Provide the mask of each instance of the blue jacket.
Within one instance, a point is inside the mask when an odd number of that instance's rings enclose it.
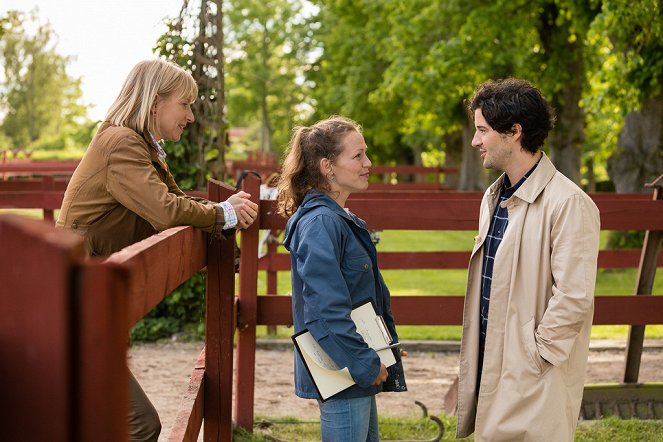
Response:
[[[390,304],[390,295],[377,266],[377,253],[364,221],[346,211],[327,195],[316,191],[310,191],[297,211],[288,221],[283,245],[290,251],[292,266],[292,305],[295,334],[307,328],[319,344],[339,367],[347,367],[357,384],[334,397],[341,398],[353,398],[373,395],[381,391],[407,391],[399,350],[393,350],[398,363],[388,368],[389,377],[384,384],[376,386],[371,385],[379,373],[380,361],[377,353],[366,344],[358,333],[350,315],[353,306],[369,297],[373,300],[377,314],[382,315],[394,340],[398,340]],[[296,353],[294,366],[295,388],[297,395],[304,398],[319,398],[318,394],[300,356]]]

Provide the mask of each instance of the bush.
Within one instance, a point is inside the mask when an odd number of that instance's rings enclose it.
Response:
[[[633,249],[642,248],[644,241],[645,231],[635,231],[631,230],[629,231],[611,231],[607,243],[607,249]]]
[[[204,332],[205,306],[205,293],[206,279],[204,273],[198,273],[176,289],[160,303],[144,318],[135,325],[131,331],[131,340],[136,341],[154,341],[178,333],[185,332],[193,338],[197,339],[203,336]]]

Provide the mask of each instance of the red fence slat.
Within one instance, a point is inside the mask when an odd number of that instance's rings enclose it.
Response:
[[[129,303],[129,326],[132,326],[160,302],[163,298],[205,266],[206,253],[204,236],[203,232],[192,227],[177,227],[157,234],[142,241],[132,245],[110,256],[105,262],[116,264],[126,265],[132,268],[128,283]],[[189,259],[182,259],[183,255]],[[163,240],[169,238],[168,242]]]
[[[127,417],[129,408],[128,371],[126,361],[128,322],[128,299],[127,284],[129,269],[121,266],[101,264],[101,260],[89,260],[79,270],[79,288],[78,293],[79,307],[75,310],[78,314],[76,336],[76,376],[75,383],[79,397],[78,440],[83,441],[98,440],[101,433],[106,440],[118,441],[128,441]]]
[[[232,427],[233,348],[235,325],[235,255],[235,235],[222,240],[211,240],[207,248],[206,309],[205,350],[204,413],[204,440],[231,442],[232,438]],[[234,189],[216,181],[211,181],[207,184],[211,201],[223,201],[234,192]]]
[[[0,219],[0,236],[2,243],[0,250],[0,369],[3,381],[2,394],[3,409],[0,413],[0,432],[3,440],[12,441],[24,440],[65,442],[75,439],[76,414],[71,405],[75,400],[75,392],[70,389],[73,374],[75,349],[72,344],[72,318],[74,314],[73,271],[75,264],[84,258],[82,239],[72,234],[54,234],[53,229],[44,223],[11,215],[2,215]]]
[[[464,296],[455,296],[432,295],[428,296],[392,296],[391,305],[397,325],[462,325],[462,319]],[[597,325],[616,324],[663,324],[663,296],[639,296],[628,295],[624,296],[595,296],[595,311],[593,324]],[[262,325],[292,325],[291,306],[291,296],[286,295],[278,296],[259,296],[257,324]]]
[[[6,173],[35,175],[54,174],[71,174],[76,168],[80,161],[81,160],[41,160],[37,161],[29,160],[12,160],[0,163],[0,174]]]
[[[168,436],[168,442],[196,442],[202,425],[204,413],[204,385],[205,363],[205,349],[202,350],[196,362],[189,381],[187,388]]]
[[[244,428],[252,428],[253,424],[256,333],[257,299],[257,277],[259,229],[259,225],[255,222],[247,230],[242,230],[240,247],[242,251],[242,259],[240,263],[239,284],[239,303],[237,339],[237,359],[236,370],[243,375],[235,378],[235,416],[238,425]],[[242,189],[251,194],[253,202],[258,202],[260,193],[259,188],[260,180],[253,175],[247,175],[244,180]]]

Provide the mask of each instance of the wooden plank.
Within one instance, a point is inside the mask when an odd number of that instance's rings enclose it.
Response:
[[[11,191],[38,191],[42,189],[43,183],[42,179],[16,180],[0,180],[0,192]],[[70,179],[66,179],[54,179],[53,184],[53,190],[64,191]]]
[[[443,183],[410,182],[401,181],[394,184],[389,183],[385,183],[375,182],[369,184],[369,189],[377,191],[387,191],[394,190],[392,191],[407,190],[427,191],[442,190],[447,189]]]
[[[639,249],[618,249],[616,250],[603,250],[599,251],[598,263],[598,267],[608,269],[631,268],[637,268],[640,260],[641,250]],[[663,267],[663,252],[659,252],[658,258],[654,261],[656,267]]]
[[[467,269],[470,255],[470,251],[449,251],[429,252],[423,251],[421,252],[378,252],[378,262],[381,270],[409,269]],[[598,267],[606,269],[637,268],[641,253],[640,249],[621,249],[617,250],[599,250]],[[259,260],[259,269],[272,272],[281,271],[289,271],[291,267],[290,255],[286,253],[267,254]],[[659,252],[658,258],[656,262],[656,267],[663,267],[663,252]],[[267,293],[276,293],[271,291]]]
[[[202,231],[189,226],[182,226],[166,230],[137,243],[131,245],[107,258],[106,263],[130,266],[131,270],[127,288],[129,296],[129,327],[132,326],[182,283],[204,268],[206,252],[206,240]],[[167,257],[172,259],[163,259]]]
[[[205,354],[204,413],[204,440],[231,442],[232,438],[232,397],[233,375],[233,352],[235,324],[235,234],[225,239],[208,239],[207,255],[206,305]],[[209,199],[213,201],[222,201],[234,193],[234,189],[222,183],[210,180],[208,185]]]
[[[597,296],[595,299],[594,325],[632,325],[655,324],[663,324],[663,296],[644,296],[624,295],[622,296]]]
[[[474,200],[409,199],[405,201],[390,199],[348,199],[348,207],[368,224],[371,229],[384,230],[388,229],[407,230],[477,230],[480,201]],[[654,230],[663,224],[663,202],[650,200],[633,200],[608,199],[595,201],[601,213],[601,230]],[[261,210],[260,221],[261,228],[283,230],[286,220],[277,214],[275,201],[261,201],[260,206]],[[413,215],[409,217],[402,217],[403,210],[407,210]]]
[[[646,232],[643,245],[642,252],[636,282],[635,292],[637,296],[650,295],[652,292],[656,271],[656,264],[661,248],[661,243],[663,240],[663,223],[659,223],[657,227]],[[636,325],[635,323],[630,327],[626,352],[626,361],[624,375],[624,382],[629,383],[636,383],[638,379],[642,351],[644,343],[645,323]],[[654,192],[653,200],[663,206],[663,193],[661,190],[661,183],[659,182]]]
[[[428,199],[412,200],[405,201],[401,204],[393,199],[377,200],[348,200],[347,206],[356,214],[365,221],[371,229],[384,230],[390,229],[403,230],[477,230],[480,200],[452,200],[440,201]],[[260,227],[266,229],[281,230],[285,228],[286,220],[276,213],[276,201],[260,201]],[[405,209],[413,216],[406,217],[402,216]]]
[[[128,332],[128,311],[127,284],[130,269],[112,264],[102,264],[100,259],[85,261],[76,278],[79,282],[74,310],[76,314],[75,343],[76,392],[78,407],[77,440],[86,441],[98,439],[101,433],[106,440],[127,441],[129,431],[127,418],[129,410],[129,378],[126,359]]]
[[[54,209],[58,209],[61,207],[64,195],[64,191],[54,190],[45,192],[41,191],[6,191],[0,192],[0,208],[31,208]]]
[[[463,296],[432,296],[392,296],[391,301],[392,309],[397,325],[462,325]],[[288,295],[280,295],[278,296],[258,296],[258,310],[257,323],[261,325],[292,325],[291,307],[292,297]]]
[[[239,288],[239,301],[237,347],[237,363],[236,368],[238,375],[235,379],[235,413],[237,425],[251,433],[253,429],[255,370],[256,334],[257,300],[257,279],[259,228],[258,223],[253,223],[249,228],[241,231],[240,247],[242,251],[240,259]],[[242,189],[251,194],[253,202],[259,202],[259,192],[260,180],[253,175],[247,175],[244,180]]]
[[[430,296],[392,296],[391,303],[397,325],[462,325],[462,317],[464,296],[428,295]],[[623,296],[596,296],[595,301],[594,325],[663,324],[663,296],[656,296],[638,297],[630,295]],[[277,296],[258,296],[258,306],[257,325],[292,325],[291,306],[291,295],[281,295]]]
[[[276,296],[257,296],[257,312],[256,323],[259,325],[270,325],[268,326],[283,325],[292,326],[292,314],[291,307],[292,299],[291,295],[280,295]]]
[[[38,161],[26,160],[11,160],[1,163],[0,164],[0,173],[11,173],[15,174],[19,173],[31,175],[58,174],[72,174],[80,162],[80,160],[43,160]]]
[[[203,348],[196,362],[189,381],[186,392],[183,396],[175,419],[168,436],[168,442],[197,442],[203,420],[204,412],[204,385],[205,363],[205,349]]]
[[[663,201],[647,200],[628,201],[616,200],[599,200],[595,202],[599,209],[601,216],[601,230],[655,230],[660,229],[663,224]]]
[[[448,174],[456,174],[459,169],[452,167],[433,167],[410,165],[375,165],[370,168],[371,174],[382,174],[386,173],[407,174],[437,174],[441,173]]]
[[[380,199],[424,199],[447,200],[467,199],[470,200],[481,200],[484,192],[467,192],[448,189],[433,188],[425,189],[419,189],[395,186],[396,185],[386,185],[375,187],[372,182],[366,191],[352,193],[349,197],[349,200]]]
[[[0,310],[0,364],[3,379],[2,396],[3,409],[0,415],[0,427],[3,441],[74,441],[76,417],[74,385],[75,377],[73,358],[73,273],[76,264],[84,259],[84,247],[80,236],[59,231],[44,223],[12,215],[0,215],[0,278],[1,283]]]
[[[373,188],[370,184],[368,190],[351,194],[349,200],[370,199],[432,199],[443,200],[448,199],[455,200],[460,199],[481,200],[483,196],[484,192],[470,191],[461,191],[450,189],[423,189],[419,190],[415,189],[399,188],[396,185],[391,188],[381,189]],[[652,199],[651,193],[625,193],[595,192],[588,195],[595,201],[624,200],[629,201],[636,200],[640,201],[644,200],[648,201]]]

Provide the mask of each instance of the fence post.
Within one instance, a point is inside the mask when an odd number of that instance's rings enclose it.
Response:
[[[76,329],[74,368],[76,381],[75,388],[79,410],[79,423],[76,429],[79,441],[99,440],[101,434],[105,440],[128,441],[129,375],[126,361],[127,347],[127,337],[129,333],[129,296],[127,284],[129,273],[126,267],[94,260],[85,262],[78,270],[76,281],[77,304],[74,308]]]
[[[74,350],[72,343],[75,329],[73,307],[76,301],[73,288],[75,267],[84,257],[83,241],[80,236],[54,231],[53,227],[42,222],[13,215],[2,215],[0,219],[0,333],[0,364],[3,380],[2,397],[3,409],[0,413],[0,432],[2,440],[67,441],[74,440],[78,421],[75,389]]]
[[[652,231],[646,231],[636,280],[635,295],[651,295],[656,272],[657,262],[663,236],[663,230]],[[645,325],[630,325],[628,338],[623,383],[637,383],[638,381],[641,358],[644,340]],[[660,189],[663,187],[663,174],[653,182],[646,185],[646,187],[654,188],[653,200],[663,200],[663,194]]]
[[[235,381],[235,408],[237,425],[252,433],[253,425],[255,368],[257,301],[258,251],[260,221],[260,214],[257,220],[248,229],[241,231],[240,250],[241,248],[239,283],[239,293],[237,351],[237,375]],[[251,195],[251,200],[259,204],[260,192],[260,178],[250,174],[245,177],[242,188]]]
[[[204,398],[204,442],[219,441],[230,442],[232,438],[232,393],[233,371],[233,339],[235,327],[234,287],[235,283],[235,234],[225,239],[210,239],[207,251],[206,304]],[[216,202],[225,200],[234,193],[234,189],[220,182],[211,180],[208,184],[208,199]]]
[[[42,187],[42,193],[45,197],[46,194],[55,190],[54,181],[54,177],[49,175],[45,175],[41,177]],[[54,218],[54,209],[48,208],[43,208],[43,219],[53,224]]]
[[[279,232],[274,230],[270,230],[268,239],[267,240],[267,253],[266,257],[267,261],[266,280],[266,292],[268,296],[278,295],[278,272],[273,268],[275,267],[274,262],[277,252],[279,243],[278,240],[278,236],[273,235],[273,232]],[[269,335],[276,335],[277,327],[272,325],[273,326],[268,326],[267,330]]]

